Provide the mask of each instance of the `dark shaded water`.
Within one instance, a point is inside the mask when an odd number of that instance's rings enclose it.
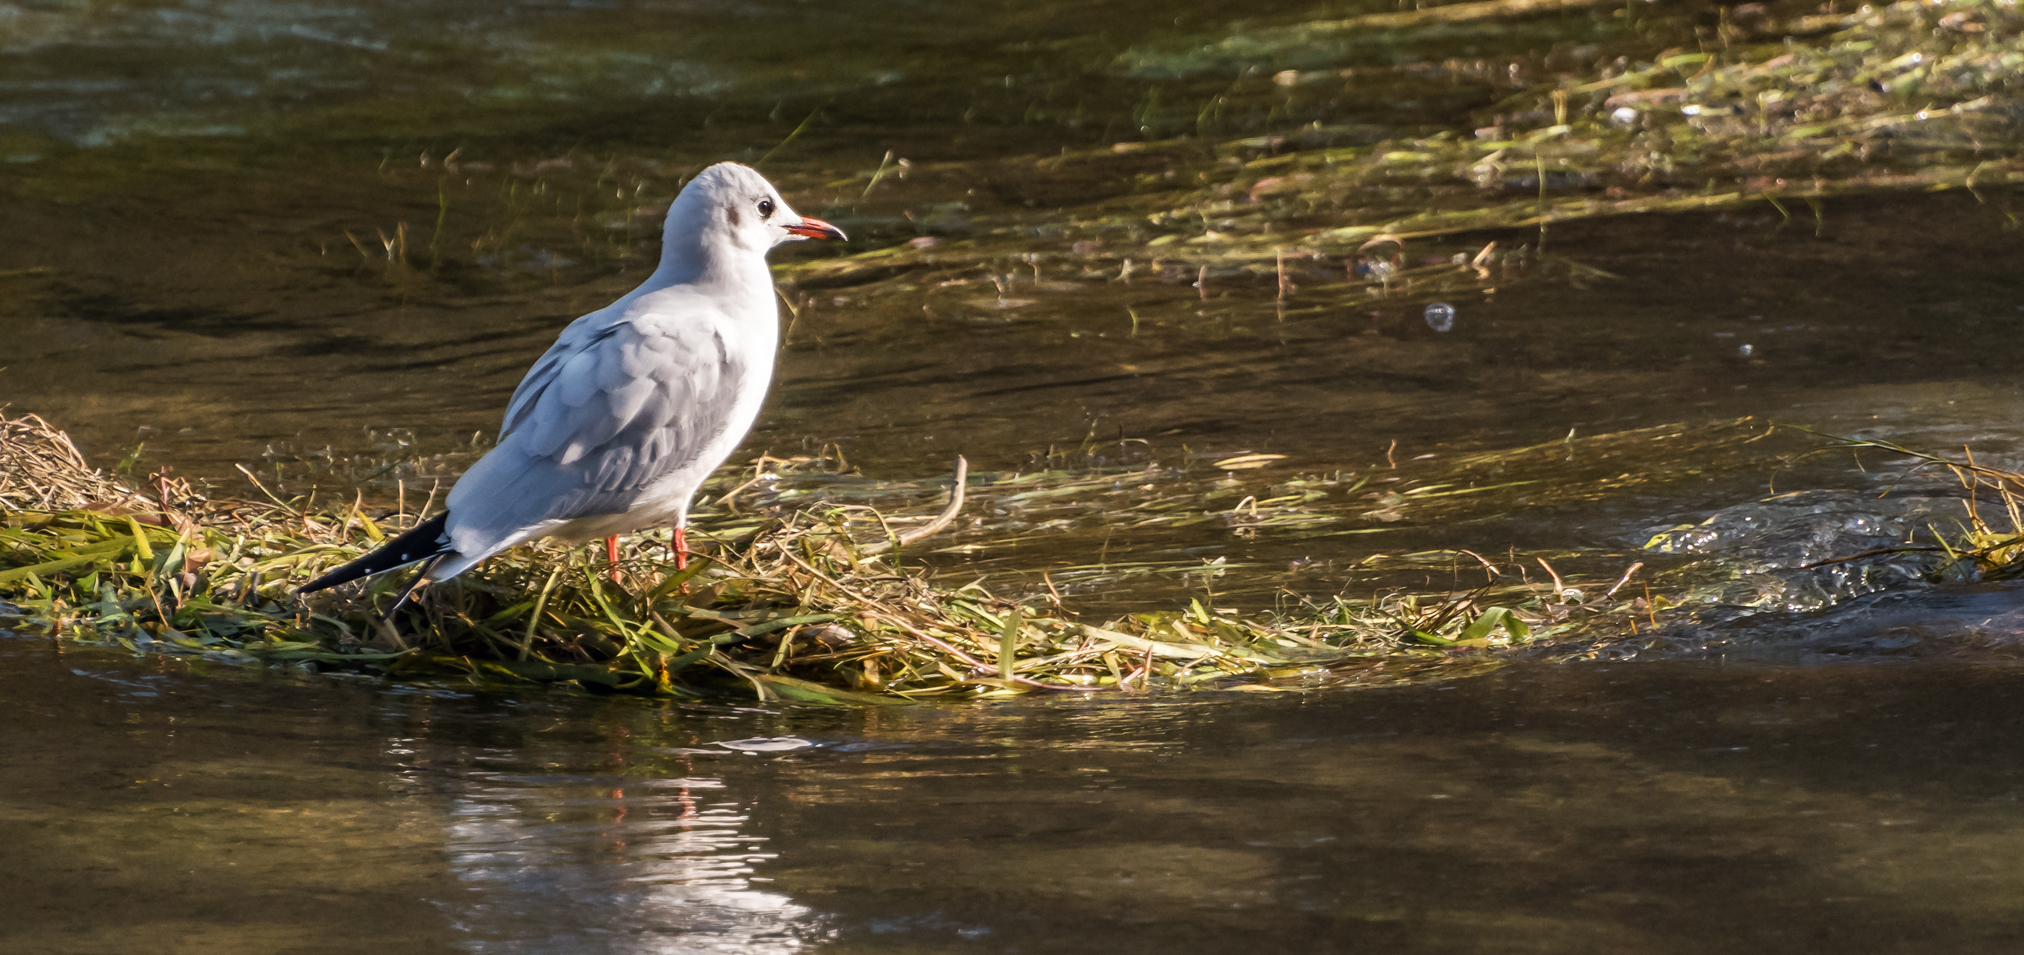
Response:
[[[2024,679],[2014,667],[1934,664],[1796,668],[1679,663],[1516,667],[1457,683],[1310,696],[843,711],[651,706],[545,694],[528,697],[425,691],[59,654],[38,641],[0,643],[6,919],[0,941],[9,952],[461,950],[487,952],[1049,951],[1998,952],[2019,946],[2024,770],[2015,746]]]
[[[1483,678],[1374,691],[859,711],[689,707],[400,687],[61,652],[26,637],[0,641],[0,947],[10,952],[673,951],[2015,951],[2018,945],[2017,591],[1916,585],[1911,565],[1793,568],[1950,525],[1962,510],[1942,481],[1895,479],[1763,427],[1777,420],[2016,463],[2024,416],[2020,234],[2004,192],[1831,199],[1816,224],[1765,209],[1599,221],[1414,244],[1418,260],[1546,241],[1552,256],[1490,288],[1423,286],[1350,308],[1339,262],[1304,263],[1287,304],[1269,277],[1162,275],[1129,227],[1135,194],[1226,160],[1185,149],[1121,165],[1074,158],[1119,142],[1290,134],[1319,123],[1397,139],[1477,123],[1511,88],[1421,68],[1456,58],[1600,58],[1628,40],[1599,13],[1231,62],[1204,44],[1233,29],[1369,11],[1293,4],[516,3],[190,3],[0,7],[0,405],[46,416],[108,464],[145,442],[140,462],[250,493],[231,465],[245,462],[282,490],[419,487],[452,475],[496,427],[505,396],[562,324],[636,283],[654,256],[658,209],[706,161],[761,159],[798,207],[848,226],[860,252],[918,240],[1004,242],[1004,261],[787,285],[797,306],[774,395],[743,457],[839,449],[857,469],[779,495],[920,504],[955,453],[994,480],[1066,467],[1062,485],[991,485],[936,566],[1029,593],[1047,578],[1091,615],[1214,594],[1239,603],[1452,582],[1460,551],[1550,559],[1574,581],[1609,581],[1635,560],[1658,592],[1690,601],[1647,643],[1604,648],[1659,663],[1510,667]],[[1357,71],[1341,93],[1289,90],[1269,77],[1307,56]],[[1521,490],[1433,503],[1385,491],[1524,481]],[[1221,474],[1207,463],[1244,450],[1288,456],[1263,470]],[[719,744],[791,735],[812,745],[745,755]],[[1691,26],[1717,14],[1687,3],[1657,12]],[[1433,299],[1455,308],[1449,332],[1423,319]]]

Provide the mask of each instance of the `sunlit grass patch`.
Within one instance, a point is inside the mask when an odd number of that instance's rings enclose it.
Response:
[[[1491,662],[1488,651],[1542,640],[1577,618],[1634,617],[1646,604],[1552,584],[1515,585],[1486,560],[1451,592],[1295,601],[1274,613],[1245,615],[1198,598],[1179,609],[1131,614],[1095,626],[1050,595],[1019,603],[975,585],[950,586],[894,558],[889,546],[910,536],[893,529],[866,537],[863,527],[907,527],[857,506],[814,505],[759,522],[700,529],[714,552],[685,572],[673,573],[652,535],[628,538],[615,583],[604,560],[550,545],[516,549],[449,583],[424,590],[411,613],[389,622],[373,610],[388,601],[398,575],[304,600],[293,589],[314,576],[373,547],[416,517],[350,504],[315,506],[305,499],[258,502],[206,500],[185,482],[159,477],[144,491],[89,467],[63,434],[31,416],[6,422],[0,460],[0,596],[17,629],[37,629],[60,640],[228,660],[347,667],[397,676],[577,684],[587,689],[670,696],[732,691],[768,699],[861,702],[1052,692],[1157,692],[1199,687],[1287,688],[1317,681],[1363,682]]]

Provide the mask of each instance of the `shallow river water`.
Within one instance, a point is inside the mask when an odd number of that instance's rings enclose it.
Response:
[[[1845,454],[1793,457],[1824,442],[1775,422],[2024,464],[2024,237],[2005,191],[1837,197],[1813,213],[1767,205],[1412,240],[1406,266],[1524,246],[1539,254],[1482,280],[1430,279],[1368,298],[1344,259],[1298,261],[1287,299],[1272,275],[1159,266],[1135,201],[1230,160],[1192,144],[1350,127],[1397,140],[1476,125],[1510,89],[1421,70],[1454,59],[1604,54],[1625,39],[1588,12],[1313,53],[1354,80],[1324,96],[1271,78],[1289,62],[1232,63],[1204,54],[1226,31],[1393,9],[1393,3],[736,3],[0,3],[0,405],[70,430],[96,463],[162,467],[244,496],[243,463],[281,493],[422,495],[486,446],[511,387],[562,325],[644,277],[667,200],[707,161],[758,161],[799,209],[845,226],[851,246],[778,252],[790,318],[775,393],[739,457],[828,455],[771,500],[931,507],[955,454],[976,466],[978,504],[929,562],[950,579],[1063,597],[1089,617],[1209,596],[1248,607],[1393,587],[1441,590],[1481,553],[1537,578],[1544,557],[1576,586],[1607,585],[1633,563],[1673,608],[1635,642],[1604,633],[1473,677],[1370,689],[859,709],[669,705],[484,687],[414,686],[79,651],[0,634],[0,949],[9,952],[698,952],[845,951],[2012,952],[2020,947],[2022,616],[2013,584],[1923,584],[1915,560],[1801,569],[1958,521],[1959,489]],[[822,273],[826,258],[913,245],[1002,249],[955,265]],[[1285,455],[1261,470],[1219,471],[1213,462],[1249,452]],[[1379,204],[1451,201],[1400,185]],[[1669,30],[1718,14],[1682,3]]]
[[[1175,701],[787,711],[420,690],[59,654],[37,640],[0,642],[0,714],[10,770],[0,782],[10,916],[0,931],[7,952],[716,952],[830,951],[1131,952],[2010,952],[2021,943],[2024,764],[2015,745],[2024,678],[2015,668],[1946,664],[1797,667],[1661,663],[1518,666],[1460,682],[1264,700],[1235,694]]]

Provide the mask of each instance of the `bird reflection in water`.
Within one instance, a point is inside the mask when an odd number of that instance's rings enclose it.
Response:
[[[727,793],[722,779],[696,775],[690,758],[682,757],[657,771],[685,774],[671,778],[483,773],[452,807],[445,842],[451,868],[467,891],[443,900],[476,952],[513,951],[664,953],[793,951],[829,935],[819,914],[783,894],[755,887],[757,866],[775,858],[764,837],[747,833],[750,809]]]

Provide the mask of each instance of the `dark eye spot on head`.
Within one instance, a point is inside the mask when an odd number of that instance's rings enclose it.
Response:
[[[774,214],[776,207],[774,202],[769,198],[762,198],[757,202],[757,207],[762,219],[769,219]]]
[[[729,225],[734,228],[738,227],[741,222],[741,217],[735,206],[726,208],[726,217]]]

